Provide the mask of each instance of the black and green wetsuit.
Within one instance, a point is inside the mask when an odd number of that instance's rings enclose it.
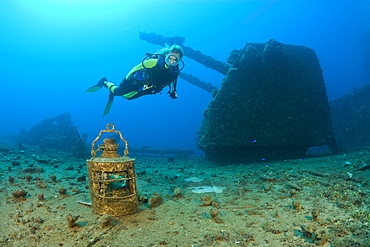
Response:
[[[105,82],[105,84],[108,88],[111,93],[115,96],[121,96],[127,99],[134,99],[144,95],[160,93],[164,87],[169,86],[169,93],[174,95],[176,92],[176,84],[178,76],[180,71],[178,66],[168,66],[164,61],[164,56],[159,56],[158,58],[154,58],[146,60],[136,66],[129,72],[121,83],[118,87],[110,82]],[[172,86],[172,92],[170,91]]]
[[[107,87],[110,92],[108,101],[103,116],[109,113],[111,107],[113,102],[114,96],[121,96],[129,100],[138,98],[144,95],[160,93],[164,87],[168,86],[171,99],[177,99],[176,90],[177,79],[180,72],[179,65],[173,66],[168,66],[165,61],[165,56],[158,54],[154,54],[155,58],[150,58],[145,60],[136,66],[128,73],[119,86],[116,86],[114,83],[108,82],[106,78],[104,77],[95,85],[86,90],[88,92],[94,92],[98,90],[103,86]]]

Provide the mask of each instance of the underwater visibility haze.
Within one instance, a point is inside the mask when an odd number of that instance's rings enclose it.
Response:
[[[27,129],[43,120],[66,112],[71,113],[72,120],[81,132],[88,133],[93,136],[109,122],[115,123],[133,146],[184,148],[196,149],[196,134],[203,118],[203,113],[212,99],[212,95],[179,78],[177,100],[170,100],[164,88],[162,95],[146,96],[130,101],[117,97],[108,116],[101,117],[109,94],[105,89],[91,95],[84,91],[104,76],[118,85],[131,68],[141,62],[147,52],[155,52],[162,47],[138,39],[140,32],[156,33],[168,37],[179,36],[185,38],[185,45],[224,62],[233,49],[240,49],[248,42],[266,42],[272,38],[283,43],[307,46],[315,50],[321,62],[329,99],[335,99],[369,82],[369,34],[369,3],[365,1],[203,1],[78,1],[26,0],[22,1],[1,1],[0,25],[2,32],[0,43],[1,85],[1,99],[2,110],[0,128],[0,134],[17,134],[21,128]],[[185,73],[192,74],[219,87],[224,76],[185,57]]]
[[[184,247],[229,246],[370,247],[370,241],[370,63],[370,2],[365,0],[118,0],[0,0],[0,106],[0,246],[23,247],[48,246],[175,246]],[[131,100],[115,97],[110,113],[102,117],[109,95],[106,87],[94,92],[85,92],[104,78],[118,85],[132,68],[143,61],[145,54],[158,52],[162,47],[142,39],[144,33],[148,36],[184,39],[184,67],[177,83],[177,99],[170,98],[165,87],[161,94],[147,95]],[[218,89],[206,91],[187,81],[192,75]],[[119,150],[112,123],[122,134]],[[124,138],[129,142],[129,155],[120,157],[125,146]],[[201,53],[200,64],[192,59]],[[97,136],[107,127],[105,137]]]

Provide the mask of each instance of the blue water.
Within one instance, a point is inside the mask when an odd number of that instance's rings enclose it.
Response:
[[[170,99],[167,94],[146,96],[130,101],[117,97],[109,115],[101,117],[109,94],[103,89],[94,93],[84,92],[103,76],[118,84],[132,67],[141,62],[146,52],[154,52],[161,47],[139,40],[139,32],[154,32],[167,37],[181,36],[186,38],[185,45],[225,62],[231,50],[243,48],[246,42],[265,42],[272,38],[284,43],[308,46],[316,51],[322,67],[329,99],[335,99],[370,82],[370,75],[365,68],[370,68],[369,48],[370,40],[370,2],[362,0],[329,0],[235,1],[231,0],[217,1],[184,1],[72,0],[1,0],[0,5],[0,71],[1,79],[0,102],[1,106],[0,125],[0,134],[17,133],[21,127],[28,129],[42,120],[68,111],[80,133],[90,133],[90,140],[111,121],[132,146],[142,146],[196,149],[196,133],[200,127],[204,111],[212,99],[210,94],[180,79],[177,100]],[[217,86],[221,84],[223,76],[184,57],[186,65],[184,72],[192,74]]]

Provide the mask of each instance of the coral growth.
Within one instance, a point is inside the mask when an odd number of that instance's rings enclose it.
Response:
[[[24,191],[26,190],[20,189],[18,190],[17,190],[13,192],[12,191],[12,195],[16,198],[23,198],[27,196],[28,192]]]
[[[73,216],[70,214],[69,213],[66,217],[66,219],[68,223],[68,228],[74,228],[78,226],[78,224],[76,222],[80,216]]]

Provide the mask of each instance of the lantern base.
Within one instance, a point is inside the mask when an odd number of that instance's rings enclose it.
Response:
[[[137,197],[136,195],[131,198],[131,200],[122,201],[122,199],[104,198],[94,198],[94,200],[92,200],[92,204],[93,212],[102,215],[118,216],[122,216],[136,213],[138,210],[138,206]]]

